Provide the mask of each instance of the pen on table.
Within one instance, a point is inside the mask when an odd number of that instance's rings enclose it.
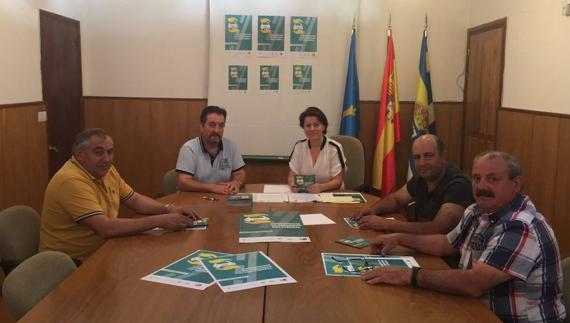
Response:
[[[214,201],[220,200],[219,199],[219,198],[212,196],[202,196],[201,198],[205,200]]]

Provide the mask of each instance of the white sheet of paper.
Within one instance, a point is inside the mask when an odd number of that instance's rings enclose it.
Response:
[[[290,193],[289,192],[288,197],[290,203],[304,203],[317,202],[321,202],[321,199],[319,194],[304,193]]]
[[[319,213],[315,214],[300,214],[301,219],[304,225],[320,225],[331,224],[335,224],[335,222],[330,219],[323,214]]]
[[[288,197],[286,193],[253,193],[253,202],[256,203],[284,203],[288,202]]]
[[[287,193],[291,192],[290,189],[288,185],[271,185],[266,184],[264,187],[263,192],[266,193]]]

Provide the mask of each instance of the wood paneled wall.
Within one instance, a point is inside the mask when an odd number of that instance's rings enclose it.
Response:
[[[164,172],[175,167],[179,148],[185,141],[199,135],[199,113],[207,103],[205,99],[196,100],[182,99],[159,99],[84,97],[85,127],[100,127],[106,129],[115,139],[115,162],[121,173],[137,191],[154,196],[158,193]],[[453,102],[436,103],[436,121],[440,135],[447,145],[448,159],[457,166],[460,160],[461,148],[461,134],[462,104]],[[366,166],[366,179],[369,184],[372,171],[372,158],[375,139],[378,101],[366,101],[361,103],[361,124],[360,139],[364,145]],[[249,161],[247,164],[248,182],[282,183],[286,181],[288,163],[280,161]],[[414,102],[401,102],[401,115],[402,141],[397,147],[398,174],[399,186],[405,182],[407,173],[407,159],[410,149],[411,119]]]
[[[446,145],[447,156],[447,160],[452,164],[460,168],[461,152],[461,140],[463,113],[463,104],[460,102],[435,102],[437,132]],[[368,185],[371,181],[372,173],[373,156],[377,124],[379,101],[363,101],[361,104],[361,124],[359,137],[364,146],[366,166],[365,177]],[[407,163],[408,157],[411,151],[411,140],[412,118],[414,103],[407,101],[400,102],[400,121],[401,141],[396,147],[396,157],[398,186],[403,185],[407,179]]]
[[[0,106],[0,210],[13,205],[22,204],[31,206],[40,213],[42,208],[43,194],[48,182],[48,164],[47,131],[45,122],[38,122],[38,112],[45,110],[44,103],[39,102]]]
[[[506,151],[518,158],[523,170],[523,180],[524,190],[535,204],[538,210],[548,218],[555,231],[563,257],[570,256],[570,173],[567,168],[570,157],[570,116],[562,115],[545,114],[536,112],[508,109],[500,109],[498,118],[497,149]]]
[[[115,161],[120,172],[137,191],[155,197],[160,189],[163,174],[169,169],[174,168],[179,148],[187,140],[199,135],[199,113],[206,104],[206,99],[197,100],[101,98],[87,97],[84,101],[86,127],[104,127],[115,139]],[[525,190],[531,197],[539,209],[553,223],[563,255],[570,256],[570,218],[566,213],[570,206],[570,173],[563,168],[570,155],[570,116],[550,115],[502,108],[499,113],[497,149],[508,151],[521,161],[524,173]],[[447,160],[460,168],[462,149],[471,149],[462,145],[463,104],[459,102],[435,102],[437,132],[446,144]],[[363,101],[361,105],[361,125],[360,138],[365,149],[366,179],[369,184],[372,171],[372,156],[374,147],[378,101]],[[397,145],[398,185],[405,183],[407,172],[407,158],[410,151],[410,139],[413,102],[400,102],[401,142]],[[286,162],[276,161],[247,161],[248,182],[285,183],[288,166]]]
[[[175,167],[179,149],[183,143],[199,134],[199,115],[202,109],[206,104],[206,100],[200,99],[138,99],[84,97],[85,128],[98,127],[105,129],[114,139],[115,151],[115,163],[120,173],[136,191],[151,196],[155,196],[159,193],[165,172]]]

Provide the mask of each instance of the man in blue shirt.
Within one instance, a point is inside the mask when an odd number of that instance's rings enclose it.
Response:
[[[200,126],[201,132],[199,137],[187,141],[180,149],[176,167],[178,174],[178,188],[183,191],[202,191],[228,195],[237,193],[245,181],[246,177],[244,161],[235,144],[223,136],[227,113],[225,109],[215,106],[207,106],[202,111],[200,117]]]

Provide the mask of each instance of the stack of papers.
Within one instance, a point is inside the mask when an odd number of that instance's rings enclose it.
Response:
[[[140,279],[154,282],[195,289],[204,290],[215,283],[225,292],[229,292],[271,285],[284,284],[297,282],[292,277],[261,251],[237,254],[222,253],[205,250],[198,250],[193,253],[174,262]]]
[[[298,212],[262,212],[260,213],[240,214],[239,237],[239,243],[245,243],[272,242],[310,242],[310,240]]]
[[[366,203],[366,200],[362,194],[357,192],[340,192],[338,193],[320,193],[320,195],[322,202],[329,203]]]
[[[252,206],[253,198],[253,194],[251,193],[236,193],[238,194],[230,195],[228,197],[228,205],[233,206]]]

